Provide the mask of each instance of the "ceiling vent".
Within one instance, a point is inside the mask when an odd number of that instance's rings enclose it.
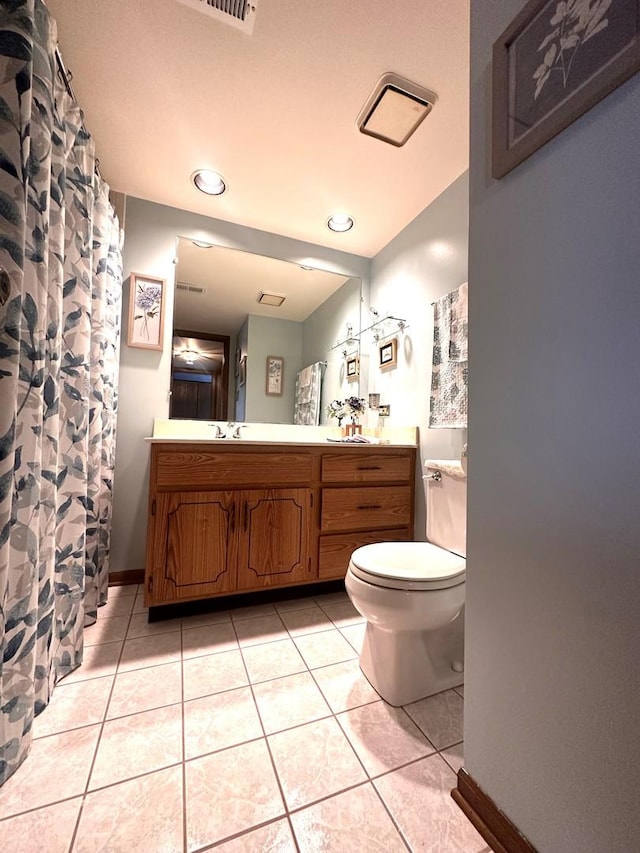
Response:
[[[248,35],[252,35],[258,3],[258,0],[177,0],[182,4],[198,10],[219,21],[241,30]]]
[[[260,292],[256,301],[260,304],[275,307],[280,307],[284,302],[286,297],[284,295],[276,294],[265,292]]]
[[[436,95],[420,86],[390,72],[381,77],[358,117],[357,124],[361,132],[398,147],[403,146],[431,111],[436,100]]]
[[[178,291],[179,290],[186,291],[193,293],[203,294],[207,292],[205,288],[183,283],[177,283],[176,287]]]

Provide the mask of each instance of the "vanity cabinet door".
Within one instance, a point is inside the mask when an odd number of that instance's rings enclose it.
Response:
[[[152,604],[200,598],[232,591],[236,588],[237,540],[237,503],[233,492],[220,491],[216,492],[178,492],[158,494],[157,499],[151,587],[147,589]]]
[[[284,585],[312,579],[310,544],[311,502],[311,490],[307,488],[293,489],[249,490],[237,492],[240,528],[237,589],[253,589]]]

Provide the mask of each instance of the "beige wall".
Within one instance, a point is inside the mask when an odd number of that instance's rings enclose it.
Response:
[[[640,360],[640,144],[640,75],[630,80],[501,181],[488,176],[489,98],[492,43],[525,4],[522,0],[472,2],[470,221],[470,391],[465,721],[465,763],[468,771],[541,853],[628,853],[640,849],[639,775],[640,629],[640,398],[637,379]]]

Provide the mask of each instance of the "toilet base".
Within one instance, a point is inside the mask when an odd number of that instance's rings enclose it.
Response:
[[[432,632],[391,632],[368,621],[360,661],[360,668],[371,685],[388,704],[396,707],[408,704],[462,684],[464,672],[454,670],[452,666],[461,667],[463,661],[464,637],[463,612],[446,627]]]

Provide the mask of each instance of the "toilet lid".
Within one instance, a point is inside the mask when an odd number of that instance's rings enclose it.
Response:
[[[453,587],[465,581],[466,559],[427,542],[384,542],[363,546],[354,551],[351,557],[350,569],[356,577],[376,585],[397,589],[429,590]]]

